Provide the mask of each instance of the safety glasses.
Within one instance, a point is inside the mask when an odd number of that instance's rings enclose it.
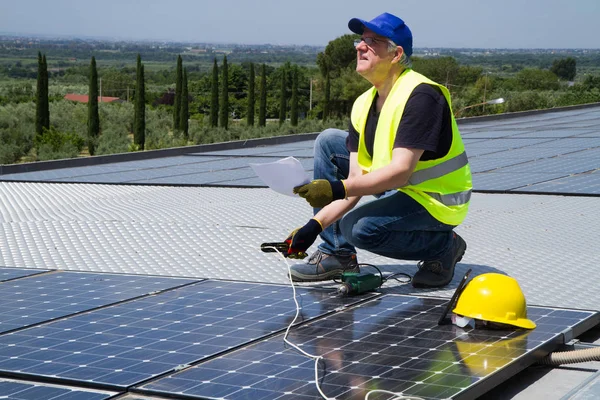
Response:
[[[448,313],[454,308],[458,299],[466,286],[469,276],[472,270],[470,268],[465,274],[454,293],[447,305],[438,321],[438,325],[446,325],[454,322],[452,318],[447,318]],[[453,315],[454,319],[456,320],[456,316]],[[463,323],[462,319],[459,323]],[[463,327],[469,323],[467,322]],[[463,316],[459,318],[464,318]]]
[[[358,40],[354,40],[354,46],[356,47],[360,45],[363,41],[368,47],[372,47],[374,44],[379,43],[386,43],[387,41],[388,40],[369,37],[362,37]]]

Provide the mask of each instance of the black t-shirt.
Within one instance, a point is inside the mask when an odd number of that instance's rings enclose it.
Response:
[[[407,102],[399,125],[394,143],[394,148],[401,147],[424,150],[421,161],[437,159],[446,155],[450,149],[452,138],[452,129],[450,109],[444,96],[438,87],[427,84],[420,84],[413,90]],[[375,134],[379,115],[376,111],[376,97],[374,98],[366,123],[365,130],[365,143],[368,153],[372,156]],[[350,152],[358,152],[359,134],[350,122],[347,147]]]

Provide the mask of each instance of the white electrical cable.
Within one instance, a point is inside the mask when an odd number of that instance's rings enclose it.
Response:
[[[268,247],[275,250],[279,254],[286,265],[288,270],[288,275],[293,292],[293,297],[296,307],[296,313],[294,318],[288,326],[284,335],[283,341],[306,356],[315,360],[315,384],[318,391],[324,400],[337,400],[326,396],[319,385],[318,372],[318,364],[320,360],[324,360],[322,356],[316,356],[308,353],[287,339],[290,330],[293,325],[300,314],[301,308],[296,297],[296,291],[291,272],[291,267],[286,258],[276,247]],[[393,392],[379,389],[375,389],[368,392],[365,397],[365,400],[367,400],[372,393],[383,393],[395,396],[388,400],[425,400],[419,397],[407,396],[400,393]]]

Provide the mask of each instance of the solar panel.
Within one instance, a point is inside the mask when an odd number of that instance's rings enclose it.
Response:
[[[474,190],[512,190],[519,189],[542,182],[550,181],[554,179],[558,179],[568,175],[568,173],[504,173],[500,171],[495,171],[479,173],[474,173],[472,176]]]
[[[370,390],[380,389],[428,399],[451,398],[475,398],[532,363],[561,343],[568,333],[579,334],[599,322],[599,314],[595,312],[535,307],[528,307],[529,318],[537,323],[536,330],[464,330],[453,325],[437,326],[437,321],[447,300],[401,295],[387,295],[292,329],[288,339],[310,354],[324,356],[319,373],[320,385],[326,396],[341,399],[363,399]],[[147,383],[135,389],[139,393],[182,395],[186,398],[261,399],[320,399],[314,380],[314,361],[284,344],[281,334],[204,362],[190,368]],[[389,398],[389,394],[384,397],[375,394],[369,398]]]
[[[0,379],[0,398],[11,400],[23,400],[27,399],[36,400],[102,400],[110,398],[118,394],[105,391],[98,391],[90,389],[77,388],[47,384],[4,379]]]
[[[547,182],[543,182],[529,186],[520,190],[529,192],[548,193],[573,193],[593,195],[600,194],[600,173],[598,170],[593,173],[587,173],[563,178]]]
[[[286,328],[293,319],[296,309],[290,288],[286,286],[232,282],[206,281],[170,291],[17,331],[0,336],[0,371],[21,377],[31,378],[40,375],[61,382],[82,381],[100,388],[115,390],[124,388],[187,364],[209,357],[272,334]],[[376,295],[372,294],[357,298],[341,298],[322,290],[299,289],[298,294],[303,308],[300,321],[305,321]]]
[[[471,143],[468,148],[493,148],[499,150],[504,150],[513,149],[531,146],[536,145],[540,146],[542,144],[547,143],[555,140],[541,139],[531,139],[509,138],[500,138],[496,139],[492,139],[481,142]]]
[[[292,156],[300,158],[301,157],[308,157],[312,158],[314,155],[314,149],[312,148],[307,148],[303,149],[286,149],[279,151],[271,153],[272,155],[276,155],[281,157],[288,156]]]
[[[15,329],[103,306],[158,291],[172,288],[197,281],[188,279],[155,277],[148,276],[107,274],[72,272],[55,272],[49,274],[28,277],[23,279],[2,283],[0,287],[0,332],[6,332]]]
[[[498,160],[499,165],[506,164],[501,168],[496,171],[498,172],[531,173],[550,173],[577,174],[594,170],[600,167],[598,160],[588,159],[577,159],[570,157],[563,157],[561,156],[522,163],[510,166],[505,160]]]
[[[50,270],[36,269],[13,268],[11,267],[0,267],[0,281],[3,282],[11,280],[29,276],[44,273]]]
[[[154,178],[148,177],[137,179],[132,179],[130,183],[166,184],[182,184],[193,185],[212,184],[240,179],[248,178],[256,176],[253,170],[249,167],[243,168],[217,170],[200,173],[174,174]]]
[[[489,155],[487,156],[469,157],[469,162],[471,169],[472,173],[476,173],[490,171],[499,169],[504,167],[518,165],[524,165],[529,163],[529,160],[525,159],[509,158],[505,158],[497,157],[493,155]]]

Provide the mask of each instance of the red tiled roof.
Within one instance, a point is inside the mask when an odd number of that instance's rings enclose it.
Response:
[[[88,95],[72,94],[68,94],[64,96],[64,99],[79,102],[87,103],[88,101]],[[121,99],[117,98],[119,97],[115,97],[101,96],[103,97],[98,97],[98,102],[108,103],[109,102],[113,102]]]

